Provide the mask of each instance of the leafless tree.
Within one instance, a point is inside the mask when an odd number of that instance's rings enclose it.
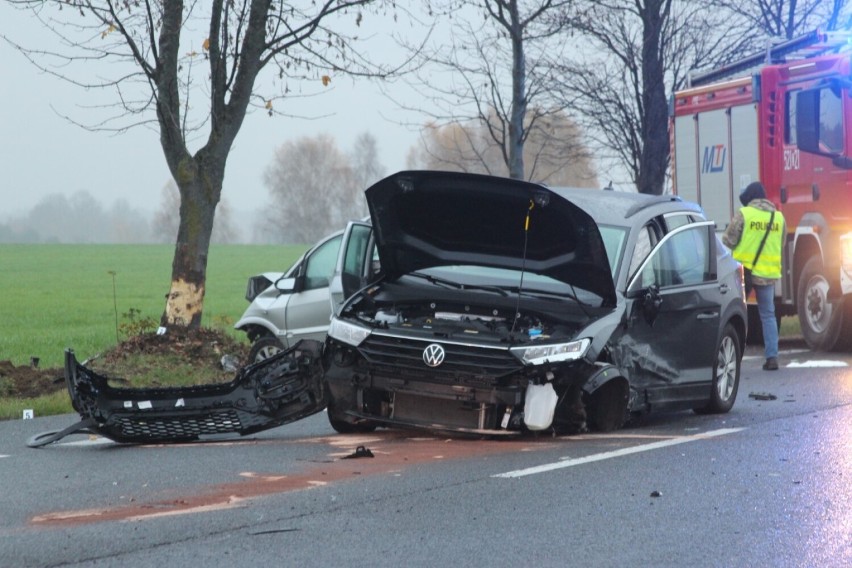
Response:
[[[479,123],[484,130],[474,129],[477,134],[486,133],[490,141],[489,148],[497,150],[509,176],[518,179],[528,179],[532,173],[526,168],[524,146],[537,123],[565,109],[551,97],[551,62],[559,57],[565,46],[559,34],[564,30],[564,18],[557,17],[572,4],[572,0],[481,0],[469,2],[435,0],[429,4],[430,14],[436,14],[448,27],[449,42],[423,54],[423,72],[409,81],[420,98],[418,107],[396,100],[401,107],[425,113],[437,128],[455,124],[465,126],[459,133],[468,132],[470,124]],[[570,144],[559,147],[564,156],[574,155],[578,148]],[[492,165],[483,159],[482,170],[491,171]],[[480,145],[472,141],[466,146],[472,150]]]
[[[310,244],[334,230],[342,229],[348,220],[362,215],[365,208],[362,192],[364,188],[357,184],[347,155],[339,150],[333,138],[325,133],[312,137],[305,137],[283,144],[276,152],[274,161],[266,170],[264,178],[271,200],[267,207],[264,222],[267,236],[277,241],[304,244]]]
[[[175,238],[178,233],[180,223],[179,214],[181,197],[178,189],[174,181],[170,180],[162,187],[160,204],[152,219],[152,226],[155,242],[174,242]],[[218,205],[217,212],[214,220],[211,238],[211,243],[220,244],[229,244],[237,241],[237,232],[233,225],[231,210],[229,203],[223,198]]]
[[[594,149],[605,164],[626,169],[628,180],[640,192],[660,194],[665,188],[669,158],[668,117],[668,96],[685,85],[692,72],[721,66],[766,48],[768,36],[790,37],[815,25],[835,26],[842,19],[847,0],[834,0],[830,2],[785,0],[636,0],[629,2],[614,0],[580,0],[571,13],[566,13],[571,27],[583,41],[582,45],[561,69],[558,75],[559,90],[572,105],[586,131],[593,137]]]
[[[350,155],[350,161],[354,187],[361,192],[385,176],[385,169],[380,160],[377,140],[371,133],[362,133],[356,140]],[[357,201],[364,206],[357,214],[366,216],[368,213],[365,200],[361,199]]]
[[[134,208],[125,199],[119,199],[112,204],[106,215],[109,233],[107,242],[114,243],[136,243],[152,241],[149,223],[147,218]]]
[[[637,0],[630,2],[615,0],[582,0],[568,16],[578,49],[563,64],[555,76],[554,87],[572,107],[585,130],[592,138],[597,156],[608,169],[623,168],[639,192],[659,194],[664,190],[669,158],[668,115],[668,95],[671,90],[683,84],[690,70],[726,62],[740,54],[748,41],[748,35],[736,19],[726,21],[720,13],[708,10],[697,2],[669,0]]]
[[[579,128],[565,113],[542,117],[529,132],[524,148],[524,157],[529,179],[558,186],[597,187],[597,178],[591,157],[579,141],[581,136]],[[467,124],[454,123],[441,126],[430,124],[424,128],[420,141],[409,153],[408,163],[411,168],[436,169],[507,176],[506,166],[499,148],[490,136],[487,127],[477,120]],[[558,151],[570,144],[574,151],[567,155]]]
[[[6,0],[32,12],[56,37],[59,47],[28,48],[18,43],[18,48],[40,69],[88,89],[101,88],[113,91],[109,99],[115,113],[108,120],[89,126],[120,131],[143,123],[157,128],[166,162],[181,194],[180,212],[170,289],[161,322],[166,325],[200,326],[204,298],[208,255],[216,207],[219,202],[227,159],[250,105],[258,105],[270,113],[281,112],[277,105],[293,86],[328,84],[332,73],[382,74],[352,49],[356,35],[341,32],[345,28],[359,31],[367,5],[396,7],[381,0],[308,0],[286,3],[269,0],[211,0],[187,2],[180,0],[142,0],[131,2],[112,0]],[[260,73],[267,70],[274,87],[255,85]],[[79,77],[95,76],[90,82]]]
[[[711,0],[707,5],[734,15],[749,24],[752,29],[761,31],[767,38],[790,39],[820,27],[826,30],[835,30],[841,27],[846,27],[851,23],[848,8],[848,0]]]

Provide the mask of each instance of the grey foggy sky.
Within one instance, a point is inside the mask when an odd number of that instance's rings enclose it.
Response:
[[[152,211],[159,205],[161,188],[171,179],[155,130],[142,127],[117,135],[106,132],[89,132],[66,121],[58,113],[76,117],[89,98],[87,92],[41,72],[0,38],[0,198],[0,219],[24,213],[48,195],[59,193],[69,196],[78,191],[87,191],[106,208],[122,197],[134,208]],[[341,151],[349,152],[358,135],[369,131],[377,140],[381,162],[388,173],[404,168],[406,155],[418,136],[410,128],[396,123],[391,103],[381,96],[377,87],[363,80],[356,83],[345,77],[332,77],[331,87],[323,95],[293,103],[293,114],[316,116],[334,113],[331,117],[309,120],[267,115],[256,110],[247,115],[228,160],[222,197],[236,210],[254,210],[269,200],[262,176],[277,147],[290,140],[325,133],[334,137]],[[38,21],[0,1],[0,33],[28,46],[45,35]]]

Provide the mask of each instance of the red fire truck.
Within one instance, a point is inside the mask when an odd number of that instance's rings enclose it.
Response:
[[[852,347],[852,34],[816,32],[770,47],[766,52],[693,77],[687,89],[674,93],[670,108],[674,190],[682,198],[699,203],[722,232],[740,205],[739,194],[751,181],[761,180],[769,197],[784,214],[787,224],[782,278],[776,288],[777,315],[798,315],[803,337],[813,350],[834,350]],[[749,321],[749,335],[761,337],[760,324],[752,298]]]

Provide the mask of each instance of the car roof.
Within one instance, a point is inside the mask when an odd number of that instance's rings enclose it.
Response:
[[[551,190],[567,199],[584,210],[599,223],[621,225],[633,225],[631,218],[644,211],[649,214],[641,216],[643,219],[653,216],[672,212],[683,211],[699,213],[703,215],[702,209],[696,204],[682,200],[680,197],[672,195],[653,195],[631,192],[564,187],[552,187]]]

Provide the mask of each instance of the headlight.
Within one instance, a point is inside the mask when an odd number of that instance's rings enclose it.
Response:
[[[356,347],[362,343],[371,333],[370,329],[341,320],[336,317],[333,317],[330,324],[328,334],[332,338]]]
[[[544,344],[512,348],[511,352],[523,362],[529,365],[540,365],[548,362],[553,363],[577,360],[584,356],[591,342],[589,338],[585,338],[580,340],[567,343],[553,344]]]

